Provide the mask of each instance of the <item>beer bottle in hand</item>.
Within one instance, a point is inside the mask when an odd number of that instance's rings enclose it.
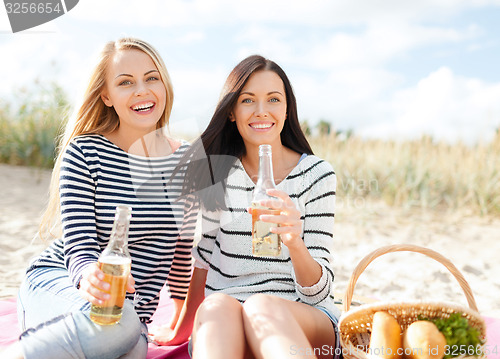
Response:
[[[119,322],[122,314],[122,310],[125,298],[127,282],[131,268],[131,258],[127,247],[129,226],[131,217],[131,207],[123,205],[119,205],[116,209],[114,221],[110,238],[108,244],[98,259],[98,264],[105,276],[104,280],[110,284],[110,288],[107,292],[111,297],[101,305],[91,305],[90,317],[93,322],[102,325],[111,325]]]
[[[281,239],[279,235],[271,232],[271,227],[277,227],[278,225],[274,223],[264,222],[259,219],[260,215],[266,214],[279,215],[280,211],[261,206],[258,201],[269,199],[277,199],[266,194],[266,190],[275,188],[276,186],[274,181],[272,163],[272,150],[271,145],[259,145],[259,169],[258,180],[255,187],[251,204],[252,224],[252,254],[255,256],[278,256],[281,252]]]

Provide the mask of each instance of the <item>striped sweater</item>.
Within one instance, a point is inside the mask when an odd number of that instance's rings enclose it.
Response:
[[[250,206],[254,184],[243,168],[241,162],[237,160],[227,180],[227,188],[225,196],[227,210],[210,211],[202,210],[202,238],[193,251],[195,266],[208,270],[205,291],[206,295],[216,292],[223,292],[243,302],[253,294],[260,293],[272,294],[287,299],[325,307],[337,314],[337,310],[333,303],[332,291],[334,275],[332,267],[332,253],[336,177],[331,165],[315,156],[310,155],[301,160],[298,164],[284,180],[277,185],[278,189],[287,192],[300,211],[303,224],[303,240],[314,259],[321,265],[322,275],[318,282],[310,287],[302,287],[296,281],[288,249],[283,245],[280,257],[253,257],[251,253],[251,215],[245,210]]]
[[[132,274],[135,280],[136,294],[127,294],[128,299],[134,300],[135,308],[142,321],[149,322],[158,304],[160,290],[167,281],[172,298],[184,299],[189,285],[191,270],[191,253],[198,206],[193,202],[180,196],[183,183],[183,174],[172,175],[174,169],[189,146],[185,141],[174,154],[163,157],[146,157],[128,154],[101,135],[84,135],[76,138],[70,143],[62,159],[60,178],[60,194],[63,237],[54,241],[38,258],[33,261],[30,268],[47,266],[67,269],[74,285],[78,286],[83,270],[91,263],[96,261],[108,242],[114,219],[116,205],[124,204],[132,207],[132,216],[129,232],[129,249],[132,259]]]

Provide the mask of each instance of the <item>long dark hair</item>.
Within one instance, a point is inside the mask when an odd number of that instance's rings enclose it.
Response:
[[[184,187],[184,194],[196,193],[200,198],[203,206],[209,210],[215,210],[219,208],[225,208],[224,199],[226,180],[236,159],[241,159],[246,153],[244,142],[238,130],[235,122],[230,121],[229,117],[243,88],[251,75],[258,71],[266,70],[275,72],[282,80],[285,88],[287,108],[287,115],[281,135],[282,144],[300,154],[304,153],[314,154],[302,130],[298,119],[296,99],[290,81],[281,67],[274,62],[259,55],[253,55],[242,60],[230,73],[225,83],[217,106],[209,124],[200,137],[193,144],[181,163],[187,164],[187,170]]]

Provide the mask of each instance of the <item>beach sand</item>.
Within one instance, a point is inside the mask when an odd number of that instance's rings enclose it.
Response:
[[[433,249],[448,258],[465,277],[470,286],[482,315],[500,318],[500,262],[497,257],[500,252],[500,218],[476,216],[465,211],[452,213],[430,210],[396,208],[380,203],[367,203],[362,198],[338,201],[334,244],[336,293],[345,292],[351,274],[361,258],[378,248],[389,244],[409,243]],[[0,300],[15,296],[29,259],[42,251],[47,246],[39,240],[32,241],[37,229],[39,219],[47,200],[50,171],[5,165],[0,165],[0,187],[2,191],[0,202]],[[433,301],[448,301],[460,305],[467,306],[465,295],[457,282],[441,264],[421,254],[415,253],[399,252],[385,255],[375,260],[361,275],[354,291],[355,295],[384,300],[408,300],[417,299]]]

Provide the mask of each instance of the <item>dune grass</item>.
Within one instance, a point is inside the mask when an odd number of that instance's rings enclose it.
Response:
[[[468,146],[462,143],[450,144],[432,141],[428,136],[414,141],[387,141],[362,139],[354,135],[324,134],[308,137],[316,154],[332,163],[336,171],[338,181],[337,190],[338,200],[349,201],[354,206],[363,201],[382,200],[389,204],[398,206],[427,208],[464,209],[476,214],[500,215],[500,133],[492,142]],[[60,134],[69,110],[67,98],[61,88],[54,83],[46,88],[39,86],[34,91],[18,91],[16,105],[0,101],[0,163],[51,168],[54,163],[56,140]]]
[[[498,131],[495,139],[489,143],[470,146],[460,143],[451,144],[433,141],[428,137],[424,137],[419,140],[398,142],[394,141],[368,140],[352,136],[346,139],[332,134],[311,139],[313,148],[317,155],[328,160],[335,167],[338,179],[337,195],[351,201],[361,198],[367,199],[382,200],[392,205],[428,208],[467,209],[478,214],[500,214],[500,135]]]
[[[57,84],[51,84],[47,87],[37,86],[32,90],[21,90],[15,91],[16,105],[0,100],[0,162],[9,164],[51,168],[54,162],[56,142],[65,122],[69,108],[66,96],[62,89]]]

